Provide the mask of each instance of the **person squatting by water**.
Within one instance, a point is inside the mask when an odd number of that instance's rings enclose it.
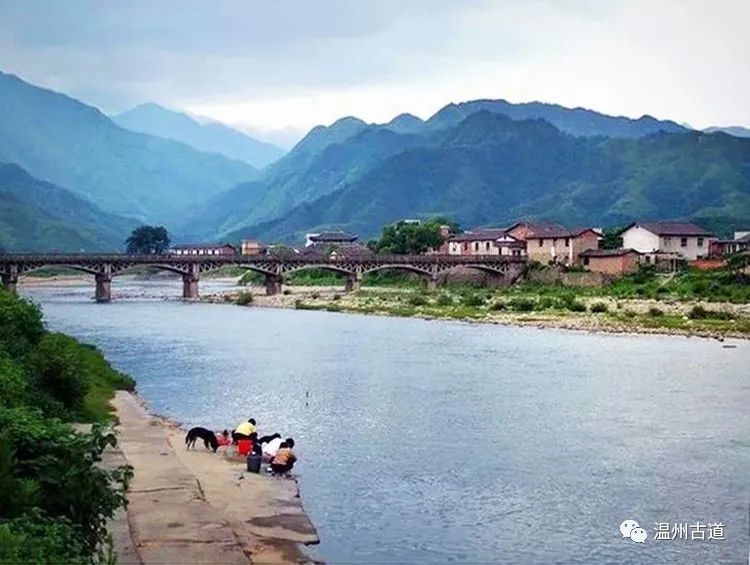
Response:
[[[250,434],[256,432],[256,421],[253,417],[244,422],[240,423],[235,429],[232,433],[232,439],[235,444],[242,439],[250,439]]]
[[[279,448],[272,460],[270,466],[272,473],[277,475],[286,473],[292,470],[297,458],[293,450],[295,443],[292,438],[288,438],[283,442],[281,443]]]

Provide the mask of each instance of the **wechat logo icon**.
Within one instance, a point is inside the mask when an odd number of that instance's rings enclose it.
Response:
[[[635,520],[628,519],[622,522],[620,526],[620,531],[623,538],[628,538],[637,543],[644,543],[647,538],[647,533],[645,529],[641,528]]]

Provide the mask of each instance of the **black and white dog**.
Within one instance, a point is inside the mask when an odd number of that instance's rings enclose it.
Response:
[[[214,432],[202,427],[194,427],[188,431],[185,440],[186,445],[188,449],[193,447],[198,439],[202,439],[206,448],[211,449],[216,452],[219,446],[218,441]]]

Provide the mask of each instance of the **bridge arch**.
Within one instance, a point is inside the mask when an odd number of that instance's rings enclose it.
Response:
[[[432,277],[433,273],[427,270],[407,264],[387,264],[383,265],[379,265],[362,271],[362,275],[387,270],[404,271],[413,273],[425,277]]]
[[[306,270],[316,270],[314,269],[323,270],[339,274],[345,277],[354,275],[354,272],[338,266],[332,265],[310,263],[310,264],[299,265],[284,271],[283,275],[287,275]]]
[[[94,276],[100,274],[100,272],[90,267],[74,264],[50,262],[46,262],[35,265],[25,266],[17,272],[19,275],[29,273],[43,269],[53,267],[57,267],[70,269],[85,273]]]

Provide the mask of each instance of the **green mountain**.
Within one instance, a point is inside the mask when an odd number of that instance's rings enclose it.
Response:
[[[356,179],[375,162],[384,157],[396,154],[418,145],[420,138],[412,135],[399,135],[385,128],[361,126],[354,121],[340,121],[327,128],[314,130],[287,155],[267,169],[261,180],[242,184],[214,198],[204,207],[188,218],[181,231],[197,239],[210,238],[236,230],[242,226],[280,216],[302,203],[311,201],[335,191]],[[360,132],[351,136],[353,130]]]
[[[385,124],[368,124],[356,118],[346,117],[327,127],[319,126],[313,129],[284,157],[266,169],[258,180],[243,184],[213,199],[185,223],[180,231],[200,238],[230,235],[257,224],[265,224],[292,212],[295,208],[357,183],[370,169],[379,167],[382,160],[409,150],[434,148],[468,117],[479,112],[504,116],[512,120],[543,119],[560,131],[579,138],[609,137],[635,139],[662,131],[681,133],[689,130],[673,122],[659,120],[646,116],[636,120],[610,116],[580,108],[571,109],[556,105],[539,103],[512,104],[502,100],[479,100],[458,104],[448,104],[425,122],[410,114],[402,114]]]
[[[339,184],[337,189],[300,205],[267,221],[248,223],[223,236],[233,240],[252,235],[268,241],[282,240],[299,241],[304,232],[335,228],[358,232],[362,238],[375,235],[383,224],[407,217],[451,216],[465,226],[501,225],[525,216],[572,225],[619,225],[637,218],[690,218],[708,226],[727,230],[750,222],[750,140],[693,131],[682,133],[659,133],[643,138],[573,137],[543,120],[512,120],[503,115],[482,111],[470,116],[456,126],[407,137],[406,150],[378,156],[360,167],[360,173]],[[364,132],[340,145],[345,146],[363,141]],[[340,147],[330,146],[327,151],[345,151]]]
[[[15,164],[0,163],[0,247],[8,251],[23,252],[56,251],[60,252],[107,251],[122,249],[124,240],[134,225],[131,220],[104,213],[100,209],[69,191],[47,182],[36,179]]]
[[[36,177],[64,187],[89,200],[107,212],[134,217],[147,221],[173,223],[184,219],[187,212],[219,193],[256,176],[257,171],[245,163],[229,159],[221,155],[201,152],[181,143],[126,130],[118,126],[96,109],[61,94],[31,85],[12,75],[0,73],[0,161],[16,163]]]
[[[186,114],[169,110],[153,103],[146,103],[112,117],[113,121],[125,129],[181,142],[200,151],[218,153],[232,159],[243,161],[257,168],[261,168],[279,159],[286,151],[274,145],[257,140],[239,131],[218,122],[200,123]]]

